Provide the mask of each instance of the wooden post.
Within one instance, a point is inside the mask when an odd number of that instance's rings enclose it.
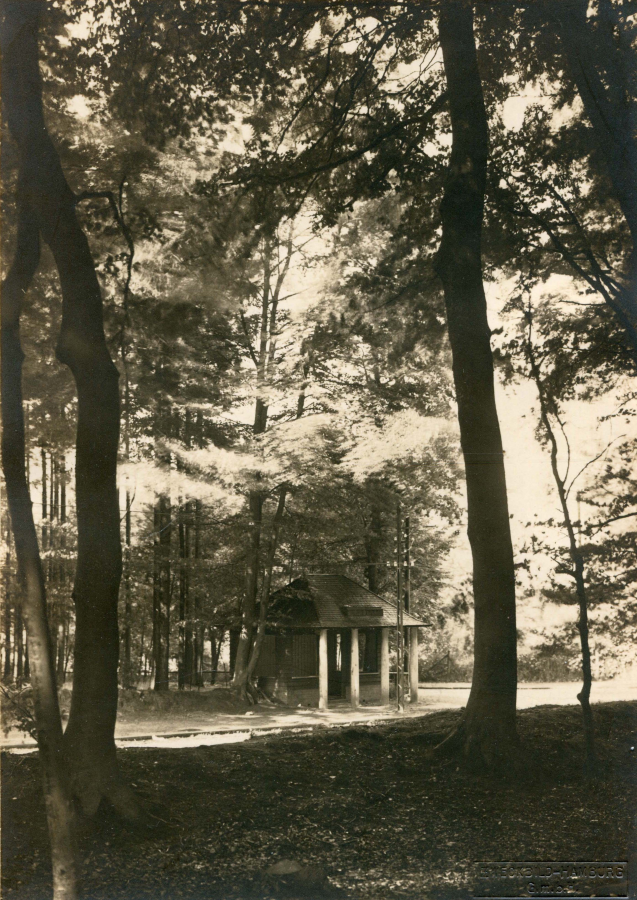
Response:
[[[389,628],[384,626],[381,630],[381,644],[380,667],[380,687],[381,695],[380,699],[381,705],[388,705],[390,697],[390,681],[389,658]]]
[[[328,632],[326,628],[320,630],[319,645],[319,709],[328,709]]]
[[[286,704],[292,700],[291,690],[292,684],[292,665],[293,643],[293,634],[289,632],[283,631],[276,634],[275,639],[276,680],[275,689],[275,696]]]
[[[410,698],[412,703],[416,703],[418,699],[418,640],[419,636],[417,627],[410,627],[410,636],[409,667],[410,673]]]
[[[350,680],[350,698],[352,708],[357,708],[359,704],[359,651],[358,628],[351,628],[351,650],[350,671],[351,675]]]

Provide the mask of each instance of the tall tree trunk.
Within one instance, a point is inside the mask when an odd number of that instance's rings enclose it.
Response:
[[[258,590],[259,556],[264,502],[266,497],[261,490],[253,489],[249,492],[248,501],[250,520],[246,565],[246,581],[245,594],[241,610],[242,622],[234,665],[233,687],[242,697],[247,698],[248,670],[254,635],[254,623]],[[256,367],[256,396],[253,426],[253,435],[263,434],[267,428],[268,406],[265,397],[266,378],[268,373],[268,337],[271,341],[275,338],[270,326],[274,326],[275,310],[274,306],[270,317],[270,304],[272,299],[271,282],[271,241],[266,238],[264,246],[264,274],[258,352],[255,359]]]
[[[22,392],[22,368],[23,354],[20,342],[20,316],[23,297],[38,266],[40,249],[37,220],[19,192],[18,199],[18,238],[14,262],[2,286],[1,299],[1,352],[2,465],[5,479],[28,637],[31,648],[31,679],[38,744],[52,861],[54,900],[74,900],[77,896],[77,878],[74,837],[74,824],[69,782],[63,754],[63,736],[46,613],[45,585],[25,468],[25,443]],[[5,10],[0,39],[2,54],[2,78],[6,105],[19,105],[19,83],[15,71],[19,66],[25,31],[36,43],[38,6],[17,3]],[[18,627],[16,606],[15,634],[17,638]]]
[[[628,54],[634,54],[634,48],[617,46],[612,32],[615,26],[621,31],[621,23],[614,20],[613,4],[602,0],[594,17],[588,17],[589,0],[552,0],[548,5],[551,18],[555,24],[564,50],[568,68],[574,80],[586,114],[591,123],[595,140],[605,161],[614,192],[630,231],[632,247],[624,289],[606,297],[625,332],[637,366],[637,139],[637,105],[628,73]],[[591,23],[596,19],[598,23],[598,35],[594,34]]]
[[[74,685],[70,715],[64,739],[75,791],[87,813],[94,813],[102,797],[107,796],[122,813],[135,814],[131,793],[123,789],[118,775],[114,738],[117,709],[117,679],[119,644],[117,606],[121,569],[121,552],[116,477],[119,425],[118,374],[107,349],[103,327],[101,294],[88,242],[76,216],[75,197],[67,184],[56,150],[48,134],[43,114],[42,89],[38,56],[38,13],[44,5],[23,1],[6,7],[5,22],[12,30],[4,52],[3,98],[10,130],[17,144],[26,202],[34,212],[39,231],[51,249],[59,275],[62,295],[62,324],[55,355],[70,368],[77,386],[78,416],[76,447],[76,497],[78,544],[74,597],[76,611]]]
[[[473,584],[475,604],[474,671],[468,706],[457,730],[444,744],[462,746],[465,754],[491,764],[496,758],[510,753],[516,744],[516,702],[517,682],[515,582],[502,445],[495,400],[493,364],[482,275],[481,236],[488,151],[487,122],[476,55],[471,4],[457,0],[445,0],[440,5],[439,32],[446,76],[453,137],[451,158],[441,207],[442,239],[435,264],[443,282],[462,447],[466,471],[468,514],[468,533],[473,559]]]

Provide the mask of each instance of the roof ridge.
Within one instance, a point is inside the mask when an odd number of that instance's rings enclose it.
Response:
[[[368,593],[384,602],[392,602],[385,599],[385,598],[373,591],[346,575],[341,576],[353,584],[363,589]]]

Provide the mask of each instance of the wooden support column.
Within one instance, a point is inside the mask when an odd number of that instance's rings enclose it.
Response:
[[[409,656],[410,692],[410,699],[412,703],[418,702],[418,642],[419,636],[417,627],[412,627],[408,629],[410,633]]]
[[[275,694],[276,697],[286,703],[292,700],[291,692],[292,682],[292,667],[293,633],[283,631],[276,634],[275,641],[275,667],[276,671]]]
[[[359,704],[359,649],[358,628],[351,628],[351,650],[350,671],[351,675],[350,680],[350,698],[352,708],[357,708]]]
[[[389,656],[389,628],[383,627],[381,631],[380,676],[380,691],[381,695],[380,699],[381,705],[388,705],[390,696],[390,679]]]
[[[319,645],[319,709],[328,709],[328,632],[326,628],[320,630]]]

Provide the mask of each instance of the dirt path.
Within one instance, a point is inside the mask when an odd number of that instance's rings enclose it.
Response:
[[[398,713],[394,704],[386,707],[366,705],[354,710],[343,700],[326,711],[310,708],[290,708],[260,705],[240,714],[201,710],[184,711],[173,709],[161,712],[137,714],[126,709],[119,717],[116,732],[117,745],[123,748],[131,746],[134,740],[136,747],[187,747],[239,742],[253,735],[284,730],[301,731],[358,724],[380,723],[425,716],[437,711],[459,709],[465,706],[469,695],[470,685],[457,683],[420,684],[418,704],[408,704],[403,713]],[[545,705],[563,706],[577,704],[578,682],[560,683],[529,683],[520,685],[518,691],[518,709],[524,709]],[[637,700],[637,683],[609,681],[594,684],[592,702],[604,702]],[[35,742],[23,733],[12,730],[0,745],[5,750],[28,749],[35,746]],[[199,695],[204,703],[206,691]]]

